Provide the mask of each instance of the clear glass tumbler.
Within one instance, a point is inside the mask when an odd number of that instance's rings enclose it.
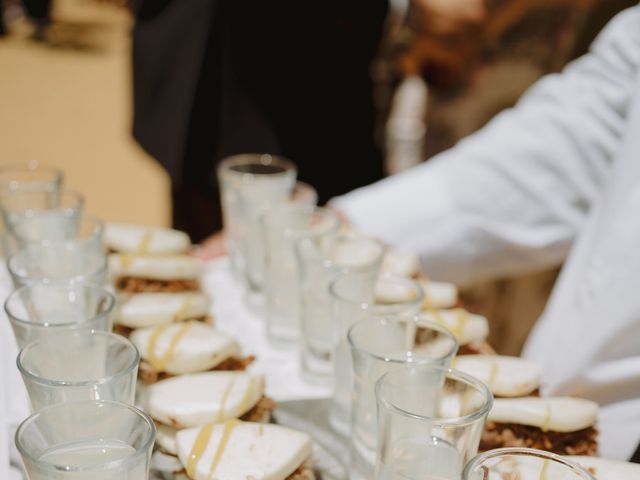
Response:
[[[364,282],[363,288],[372,289],[378,275],[385,249],[384,245],[376,238],[359,234],[350,233],[326,237],[304,237],[297,242],[296,250],[301,276],[302,301],[301,320],[301,363],[302,371],[308,379],[330,384],[333,370],[332,359],[336,335],[335,326],[333,319],[333,306],[329,286],[336,276],[341,272],[357,274],[360,281]]]
[[[30,162],[11,164],[0,166],[0,194],[9,192],[22,191],[38,191],[47,190],[52,191],[62,189],[64,175],[62,171],[53,167],[44,166],[35,160]]]
[[[428,366],[420,366],[387,372],[376,384],[376,396],[378,408],[378,435],[375,479],[380,480],[397,479],[420,480],[425,479],[458,480],[465,465],[477,452],[485,420],[493,402],[492,394],[486,385],[474,377],[446,367]]]
[[[313,237],[319,241],[337,233],[340,223],[336,214],[331,210],[302,203],[288,202],[272,208],[263,218],[266,246],[264,290],[266,301],[267,334],[273,342],[294,341],[300,337],[301,294],[299,265],[296,258],[295,245],[301,237]]]
[[[89,284],[77,283],[71,285],[61,283],[27,285],[19,288],[10,294],[5,301],[4,308],[12,327],[19,348],[24,348],[28,342],[62,332],[68,333],[83,330],[110,331],[112,326],[111,317],[115,303],[115,297],[108,291],[101,287]]]
[[[540,480],[597,480],[585,468],[566,458],[545,451],[523,448],[501,448],[488,451],[477,456],[467,464],[462,475],[462,480],[501,480],[505,479]]]
[[[350,327],[358,321],[368,317],[382,317],[388,320],[399,319],[419,313],[424,297],[424,291],[418,281],[388,274],[381,275],[373,285],[359,273],[342,273],[329,285],[332,298],[336,338],[335,338],[333,355],[334,383],[332,403],[329,417],[332,427],[340,433],[346,436],[350,434],[353,378],[351,352],[347,339],[347,333]]]
[[[42,228],[48,230],[47,234],[55,236],[58,230],[73,229],[84,206],[84,196],[77,192],[69,190],[18,190],[0,194],[0,206],[5,224],[12,229],[15,222],[25,218],[40,218],[39,222]]]
[[[98,285],[103,285],[107,278],[107,257],[102,253],[96,253],[92,244],[81,241],[71,240],[72,241],[52,242],[28,246],[20,250],[11,256],[7,263],[9,271],[15,287],[34,283],[59,282],[88,282]]]
[[[18,354],[17,365],[26,387],[33,410],[36,411],[53,404],[85,400],[109,400],[134,405],[138,365],[140,358],[136,347],[128,340],[122,336],[102,331],[75,331],[44,337],[29,343]]]
[[[351,350],[354,377],[351,416],[351,434],[349,438],[350,469],[350,479],[371,479],[374,473],[377,430],[375,384],[381,376],[390,371],[402,370],[421,365],[447,367],[456,353],[458,345],[454,335],[445,328],[435,323],[418,325],[418,319],[416,316],[389,319],[378,317],[365,318],[359,321],[350,328],[347,337]]]
[[[81,215],[77,218],[66,216],[45,216],[37,215],[20,218],[12,225],[12,233],[16,239],[19,246],[23,248],[34,244],[67,241],[71,241],[84,244],[88,252],[92,251],[98,254],[103,253],[103,241],[104,225],[101,220],[93,216]]]
[[[234,271],[238,277],[248,281],[250,286],[261,280],[255,277],[256,273],[247,271],[248,255],[262,256],[262,248],[256,238],[249,238],[258,227],[258,219],[262,211],[269,203],[287,201],[293,190],[297,173],[295,165],[289,160],[269,154],[242,154],[229,157],[220,162],[217,172],[220,189],[226,245]],[[256,253],[251,248],[257,248]]]
[[[136,408],[126,404],[101,400],[65,403],[48,407],[33,414],[20,424],[15,435],[15,443],[24,463],[29,480],[148,480],[150,461],[156,433],[155,425],[151,418]]]

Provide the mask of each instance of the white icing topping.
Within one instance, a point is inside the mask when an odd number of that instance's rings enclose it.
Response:
[[[413,253],[399,250],[394,248],[387,248],[380,271],[404,277],[412,277],[420,273],[420,265],[419,256]]]
[[[175,254],[187,252],[191,244],[189,237],[186,233],[173,229],[131,224],[110,223],[105,226],[104,237],[105,245],[110,249],[122,253],[132,253],[156,255]]]
[[[479,379],[489,386],[494,395],[505,397],[518,397],[528,395],[540,387],[541,369],[536,363],[522,358],[496,355],[464,355],[455,359],[455,368],[471,375]]]
[[[217,422],[240,417],[253,407],[264,394],[264,380],[262,376],[239,372],[229,372],[217,371],[178,376],[160,381],[150,386],[148,403],[149,413],[155,419],[167,425],[183,427],[193,427],[200,426],[213,421]]]
[[[472,314],[460,309],[454,309],[452,310],[438,310],[436,314],[432,312],[423,312],[420,316],[421,319],[441,324],[450,330],[456,337],[460,345],[464,345],[472,342],[476,342],[485,340],[489,333],[489,325],[487,319],[483,316]]]
[[[640,464],[589,456],[567,456],[567,458],[579,464],[585,468],[592,469],[592,474],[599,480],[625,480],[640,479]]]
[[[230,357],[239,356],[240,348],[237,342],[232,338],[209,325],[202,322],[192,321],[184,334],[175,345],[162,371],[175,375],[200,372],[211,369]],[[178,332],[184,327],[185,323],[176,323],[167,326],[155,340],[155,353],[150,352],[150,340],[158,327],[150,327],[136,330],[131,333],[130,339],[137,347],[142,358],[149,361],[161,357],[166,354]]]
[[[522,397],[524,398],[494,399],[493,407],[488,416],[488,420],[498,423],[513,423],[532,426],[547,430],[562,432],[573,432],[593,426],[597,420],[598,406],[595,402],[587,400],[569,397]]]
[[[206,480],[211,478],[229,480],[245,480],[249,479],[272,480],[284,480],[300,467],[311,454],[312,442],[308,434],[276,425],[241,422],[233,425],[221,424],[213,425],[206,447],[197,460],[193,480]],[[181,430],[177,436],[178,454],[183,465],[187,465],[194,445],[201,428]],[[225,427],[227,435],[224,439]],[[216,464],[213,471],[212,464]]]
[[[154,256],[130,254],[111,254],[109,257],[109,266],[110,274],[115,278],[125,276],[158,280],[185,280],[183,279],[195,280],[199,278],[203,270],[202,263],[193,257],[186,255],[162,256]]]
[[[115,322],[131,328],[139,328],[153,326],[188,319],[206,316],[209,311],[210,301],[208,296],[200,292],[182,292],[178,293],[140,293],[121,297],[116,315]]]

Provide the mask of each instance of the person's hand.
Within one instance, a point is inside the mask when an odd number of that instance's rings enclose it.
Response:
[[[226,254],[225,239],[224,231],[221,230],[212,235],[194,247],[191,253],[194,256],[203,260],[210,260],[222,256]]]

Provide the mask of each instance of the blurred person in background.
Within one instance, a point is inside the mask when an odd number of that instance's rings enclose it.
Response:
[[[547,307],[526,342],[523,354],[542,365],[543,395],[567,395],[591,399],[599,403],[600,452],[604,457],[628,459],[640,441],[640,300],[636,292],[636,277],[640,267],[640,228],[636,220],[640,212],[640,10],[637,4],[614,18],[586,54],[559,73],[547,75],[525,94],[515,107],[500,114],[479,131],[424,164],[331,201],[357,230],[376,235],[391,245],[420,253],[426,273],[435,279],[448,280],[462,286],[501,277],[519,276],[565,263]]]
[[[46,32],[51,23],[51,0],[22,0],[23,5],[28,18],[32,21],[34,28],[32,38],[37,41],[46,41]]]
[[[310,183],[318,190],[320,202],[383,177],[382,155],[374,140],[374,110],[369,65],[377,50],[387,10],[387,0],[373,0],[363,3],[350,0],[333,0],[312,5],[294,0],[132,0],[135,23],[133,34],[134,135],[140,145],[166,169],[172,180],[173,226],[189,233],[195,243],[221,228],[220,204],[215,165],[223,158],[238,153],[268,153],[286,156],[298,165],[300,180]]]

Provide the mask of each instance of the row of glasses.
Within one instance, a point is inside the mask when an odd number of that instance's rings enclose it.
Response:
[[[4,234],[3,246],[9,272],[16,288],[5,300],[5,312],[11,324],[20,351],[16,362],[27,390],[33,414],[20,424],[16,434],[16,444],[30,480],[81,478],[143,480],[148,478],[151,451],[155,436],[155,428],[148,416],[133,407],[139,357],[136,347],[125,338],[111,333],[111,315],[115,307],[115,296],[105,288],[107,264],[102,244],[103,224],[99,219],[81,214],[84,200],[81,194],[63,190],[61,173],[59,182],[42,186],[36,182],[28,188],[0,189],[0,206],[7,230]]]

